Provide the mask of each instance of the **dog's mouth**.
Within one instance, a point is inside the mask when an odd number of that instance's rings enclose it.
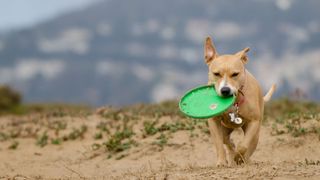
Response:
[[[237,96],[235,94],[231,94],[229,95],[223,95],[220,97],[226,98],[234,96]]]
[[[230,93],[232,94],[220,94],[220,97],[227,98],[232,96],[236,96],[236,94],[232,93],[234,94]]]
[[[237,94],[237,91],[235,91],[231,88],[226,86],[224,87],[223,87],[217,92],[220,97],[225,97],[225,98],[233,96],[237,96],[238,92]]]

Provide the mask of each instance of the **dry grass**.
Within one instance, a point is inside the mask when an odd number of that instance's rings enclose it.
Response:
[[[143,138],[154,137],[154,141],[149,144],[162,148],[170,143],[171,134],[181,131],[188,131],[192,137],[196,137],[200,134],[209,135],[206,120],[191,119],[183,115],[179,110],[177,101],[166,101],[161,103],[148,105],[144,104],[133,105],[121,108],[104,108],[99,110],[98,114],[94,113],[88,106],[78,106],[60,104],[26,105],[26,110],[24,114],[29,118],[20,118],[14,117],[11,122],[4,127],[0,127],[0,141],[12,141],[12,145],[8,148],[13,150],[20,147],[17,138],[35,138],[35,144],[41,147],[49,145],[60,145],[67,141],[80,140],[88,136],[88,128],[86,124],[80,124],[71,127],[66,119],[75,118],[85,119],[90,116],[97,115],[102,119],[95,126],[94,133],[90,136],[94,142],[91,147],[96,150],[104,147],[105,151],[112,155],[125,151],[133,147],[140,146],[137,140]],[[290,134],[295,137],[301,136],[311,133],[317,134],[320,139],[320,113],[320,107],[317,103],[292,101],[287,99],[279,99],[268,104],[265,109],[265,114],[264,125],[271,125],[272,129],[272,135]],[[138,130],[133,127],[140,125],[144,128]]]
[[[260,159],[259,163],[249,163],[244,166],[218,169],[213,167],[202,166],[202,163],[214,164],[214,155],[206,120],[191,119],[180,113],[177,101],[168,101],[157,104],[141,104],[118,108],[104,107],[95,112],[91,109],[84,106],[60,105],[24,105],[30,109],[22,115],[3,115],[0,119],[0,141],[3,145],[0,149],[1,153],[14,154],[23,154],[26,147],[33,150],[30,158],[43,159],[44,165],[48,160],[55,165],[47,169],[50,173],[52,168],[60,172],[60,166],[64,166],[66,177],[90,177],[81,171],[86,170],[94,177],[95,172],[91,171],[94,166],[103,178],[110,179],[130,179],[134,178],[147,179],[161,178],[166,179],[187,179],[194,176],[200,179],[213,179],[218,177],[247,179],[251,178],[255,179],[272,178],[279,175],[285,176],[289,174],[298,177],[312,174],[319,165],[319,160],[313,156],[302,155],[292,163],[283,162],[271,164],[263,155],[278,148],[278,155],[284,154],[283,151],[300,152],[303,147],[302,141],[308,140],[309,144],[315,141],[316,137],[320,137],[319,113],[320,107],[317,103],[291,101],[287,99],[280,99],[269,103],[265,110],[265,118],[263,122],[261,142],[254,158],[252,159]],[[140,171],[136,169],[128,170],[140,163],[144,164]],[[115,173],[108,177],[107,173],[118,169],[120,173]],[[295,174],[290,171],[295,168],[302,171]],[[11,159],[7,160],[7,164],[14,164]],[[121,166],[126,166],[127,170],[121,170]],[[10,173],[10,167],[4,168]],[[52,152],[61,154],[53,156]],[[144,166],[150,161],[150,166]],[[19,162],[15,167],[19,169]],[[34,178],[43,176],[29,176]],[[57,158],[63,160],[57,162]],[[282,168],[283,165],[290,168]],[[304,169],[310,171],[305,173]],[[160,167],[158,161],[160,157]]]
[[[311,133],[314,133],[318,135],[320,140],[320,105],[314,102],[309,102],[295,101],[287,99],[280,99],[272,102],[266,106],[264,124],[271,124],[273,130],[271,135],[279,135],[288,133],[295,137],[296,137]]]

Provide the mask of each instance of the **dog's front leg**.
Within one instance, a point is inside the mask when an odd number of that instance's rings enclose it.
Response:
[[[207,120],[209,121],[208,122],[210,133],[213,139],[215,145],[217,157],[217,160],[216,165],[219,167],[223,166],[227,166],[228,162],[227,164],[226,153],[223,144],[224,135],[224,131],[222,126],[220,120],[212,118]]]
[[[260,122],[259,120],[255,120],[255,121],[250,122],[246,125],[243,127],[244,133],[244,138],[242,142],[238,145],[236,150],[237,154],[235,157],[235,160],[237,164],[241,164],[247,161],[249,158],[253,153],[257,146],[259,137]]]

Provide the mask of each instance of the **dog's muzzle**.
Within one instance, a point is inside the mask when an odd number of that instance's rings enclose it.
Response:
[[[226,87],[222,87],[220,90],[221,95],[225,97],[227,97],[233,95],[231,89],[232,88]]]

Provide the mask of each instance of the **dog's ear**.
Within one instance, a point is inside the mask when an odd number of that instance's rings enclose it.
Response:
[[[217,53],[214,45],[212,42],[212,41],[210,37],[207,37],[205,41],[204,50],[205,62],[208,66],[212,60],[217,57]]]
[[[237,53],[235,54],[238,55],[240,57],[241,61],[245,64],[247,63],[249,59],[247,55],[247,53],[250,49],[251,48],[247,47]]]

